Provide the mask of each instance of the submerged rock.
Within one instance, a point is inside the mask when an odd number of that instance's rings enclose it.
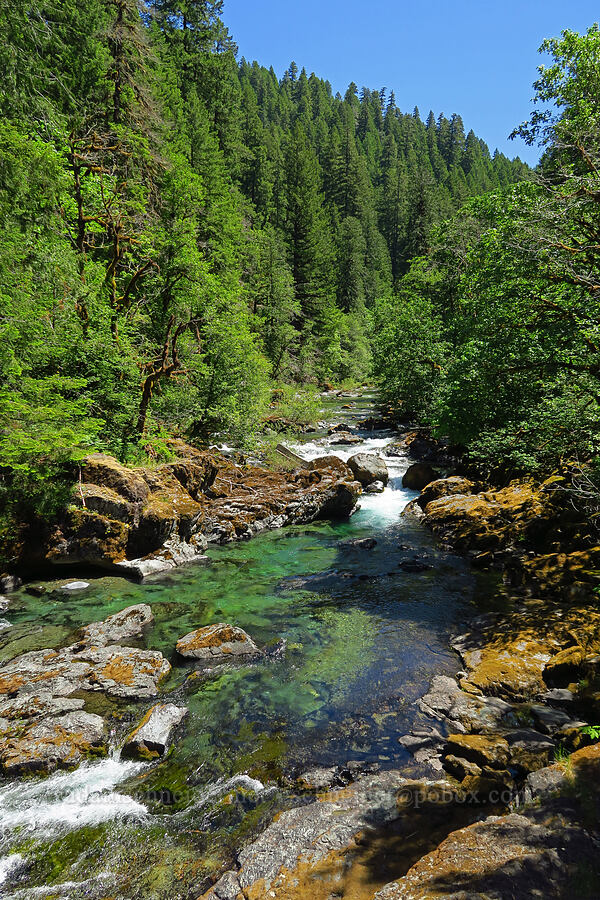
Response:
[[[377,545],[377,541],[373,538],[358,538],[354,539],[349,539],[340,542],[340,547],[344,549],[349,549],[372,550]]]
[[[140,723],[129,735],[125,741],[122,752],[124,757],[136,757],[146,759],[164,755],[168,747],[173,732],[188,713],[188,709],[171,704],[157,704],[149,710]]]
[[[219,663],[261,655],[260,651],[248,634],[241,628],[224,623],[218,623],[194,630],[178,640],[176,649],[180,655],[186,658],[202,661],[208,663]]]
[[[146,604],[136,604],[108,617],[101,622],[92,623],[82,629],[82,640],[86,645],[105,646],[112,644],[120,644],[126,640],[141,637],[144,629],[155,620],[150,606]]]
[[[359,453],[349,458],[348,465],[351,469],[355,477],[364,487],[378,481],[384,484],[388,484],[389,476],[387,467],[383,459],[377,455],[365,453]]]

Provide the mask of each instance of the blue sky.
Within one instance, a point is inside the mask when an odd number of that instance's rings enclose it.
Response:
[[[429,0],[425,2],[362,0],[225,0],[224,19],[238,45],[241,56],[273,68],[280,76],[292,60],[330,81],[334,91],[344,92],[350,81],[373,88],[394,88],[399,108],[411,112],[416,104],[424,118],[429,111],[462,114],[467,130],[471,128],[491,146],[535,164],[538,154],[520,141],[506,140],[513,128],[527,117],[531,107],[532,85],[541,58],[536,51],[544,38],[557,35],[564,29],[583,31],[600,18],[600,5],[586,0],[494,0]]]

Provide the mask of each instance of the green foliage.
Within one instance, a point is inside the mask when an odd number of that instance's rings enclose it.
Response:
[[[595,517],[600,495],[596,475],[600,450],[600,320],[597,307],[600,219],[600,116],[597,105],[600,35],[596,26],[584,35],[566,32],[541,47],[553,58],[550,66],[541,66],[532,118],[517,131],[531,142],[539,141],[547,148],[538,177],[467,202],[458,216],[429,233],[429,248],[425,260],[414,263],[393,300],[382,303],[381,335],[375,335],[375,369],[389,398],[401,402],[407,411],[418,410],[429,423],[456,442],[468,446],[472,461],[483,471],[506,478],[518,472],[545,474],[560,466],[572,472],[572,500]],[[427,383],[427,392],[413,382],[418,367],[392,363],[394,351],[403,359],[410,345],[406,333],[414,339],[413,360],[431,356],[441,367]],[[443,360],[431,353],[431,330],[423,328],[424,296],[446,346]],[[412,310],[412,331],[402,324],[406,309]]]
[[[0,502],[5,522],[53,514],[68,497],[82,457],[96,448],[133,462],[169,458],[168,435],[204,442],[216,433],[249,443],[267,408],[271,378],[285,383],[281,414],[300,425],[315,417],[315,399],[297,391],[300,384],[365,380],[374,356],[391,373],[387,395],[400,391],[405,402],[430,407],[447,350],[431,288],[416,299],[402,286],[398,320],[391,291],[415,254],[429,247],[431,228],[470,195],[519,180],[525,167],[490,153],[472,133],[466,136],[459,117],[422,122],[418,116],[402,114],[385,92],[349,89],[344,99],[333,95],[329,84],[293,64],[280,81],[272,71],[236,58],[236,48],[221,19],[222,0],[163,0],[139,4],[134,0],[0,1],[0,62],[4,76],[0,113]]]

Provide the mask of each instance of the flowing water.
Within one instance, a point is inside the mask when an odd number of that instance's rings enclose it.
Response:
[[[183,734],[166,760],[155,764],[123,761],[118,758],[118,741],[143,713],[145,706],[124,706],[96,695],[87,709],[114,716],[112,757],[43,778],[0,781],[0,881],[8,897],[104,897],[185,898],[201,894],[208,876],[225,864],[237,847],[282,808],[298,801],[294,776],[310,767],[356,762],[396,768],[411,761],[397,742],[418,716],[414,702],[424,693],[433,674],[456,672],[457,659],[448,648],[448,633],[465,617],[476,586],[464,562],[441,551],[427,531],[401,511],[415,495],[401,488],[402,475],[410,462],[401,456],[387,457],[391,482],[382,494],[363,495],[360,509],[348,522],[292,527],[258,536],[249,542],[211,547],[209,566],[188,566],[141,585],[113,577],[97,577],[86,591],[70,593],[57,588],[36,599],[21,592],[5,616],[12,626],[0,632],[0,661],[30,649],[69,644],[75,628],[142,601],[151,604],[156,621],[144,645],[161,650],[175,665],[166,687],[170,700],[190,707]],[[194,628],[217,621],[228,621],[246,629],[259,645],[272,645],[275,651],[260,662],[222,671],[208,679],[188,678],[193,668],[174,658],[176,640]],[[323,431],[294,446],[306,459],[333,452],[344,459],[357,452],[383,452],[394,436],[390,433],[364,434],[360,446],[330,448]],[[330,421],[350,421],[372,411],[370,399],[362,397],[350,412],[329,407]],[[346,545],[346,540],[372,536],[377,545],[369,551]],[[428,567],[423,572],[405,572],[400,564],[417,559]]]

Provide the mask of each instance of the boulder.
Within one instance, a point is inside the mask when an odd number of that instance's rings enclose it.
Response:
[[[344,445],[349,445],[361,443],[362,439],[360,437],[349,432],[338,432],[330,438],[329,442],[331,446]]]
[[[259,649],[247,633],[241,628],[224,623],[219,623],[200,628],[187,634],[178,641],[176,647],[179,654],[185,658],[199,660],[208,664],[214,664],[251,658],[260,655]]]
[[[420,491],[438,478],[438,474],[429,464],[421,463],[415,463],[409,467],[402,477],[402,486],[407,489],[411,490]]]
[[[458,476],[452,476],[447,478],[437,479],[429,483],[424,487],[418,500],[419,505],[424,509],[430,503],[443,497],[459,495],[469,495],[474,492],[476,485],[470,480],[464,477]]]
[[[144,629],[155,620],[151,608],[146,604],[138,604],[126,608],[100,622],[93,623],[81,629],[81,639],[84,644],[104,647],[111,644],[122,644],[124,641],[141,637]]]
[[[188,713],[188,709],[171,704],[157,704],[149,710],[140,723],[128,736],[125,741],[122,752],[123,756],[147,759],[162,756],[168,748],[173,731]]]
[[[344,434],[352,433],[352,426],[340,423],[334,426],[333,426],[328,429],[328,435],[333,435],[341,433]]]
[[[487,766],[497,769],[504,769],[509,761],[509,749],[508,742],[503,738],[497,735],[489,736],[478,734],[450,734],[447,740],[446,747],[447,754],[465,759],[482,767]]]
[[[0,756],[0,765],[4,774],[11,775],[43,771],[50,772],[58,767],[69,768],[75,767],[90,753],[95,754],[106,753],[104,742],[104,721],[100,716],[77,710],[37,722],[17,735],[4,740]]]
[[[383,481],[378,480],[373,482],[365,488],[365,493],[370,494],[378,494],[384,492],[385,488]]]
[[[359,453],[349,458],[348,465],[352,471],[356,479],[364,487],[378,481],[387,484],[389,477],[388,469],[383,459],[376,455],[364,453]]]

